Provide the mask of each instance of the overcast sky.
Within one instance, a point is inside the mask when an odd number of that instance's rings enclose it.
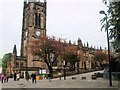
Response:
[[[47,0],[47,34],[50,36],[55,36],[59,38],[63,38],[67,40],[67,41],[71,40],[73,42],[77,42],[78,38],[81,38],[82,42],[86,44],[88,42],[90,46],[93,46],[105,48],[107,45],[106,34],[105,32],[100,30],[101,26],[100,20],[104,17],[104,15],[100,15],[99,12],[101,10],[106,10],[106,6],[103,4],[102,0]],[[23,5],[23,0],[2,0],[0,3],[0,59],[6,53],[12,52],[14,44],[17,44],[18,56],[20,52],[21,40],[22,23]]]

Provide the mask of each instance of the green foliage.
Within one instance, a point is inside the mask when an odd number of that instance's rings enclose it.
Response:
[[[11,58],[12,54],[10,53],[8,53],[4,55],[2,59],[2,64],[0,65],[4,68],[8,67],[7,66],[7,61]]]
[[[2,67],[2,64],[0,64],[0,67]]]
[[[115,40],[113,41],[113,45],[115,49],[115,50],[119,48],[120,40],[120,1],[118,2],[114,2],[110,3],[108,7],[108,12],[107,10],[108,14],[108,23],[107,21],[108,25],[109,33],[109,37],[111,40]],[[102,28],[100,29],[102,29],[106,28],[106,24],[105,17],[101,20],[102,26]]]

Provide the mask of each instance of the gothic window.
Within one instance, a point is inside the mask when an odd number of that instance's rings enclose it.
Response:
[[[40,14],[38,14],[38,27],[40,27]]]
[[[34,19],[34,26],[36,27],[40,27],[40,14],[36,13],[35,12]]]
[[[26,38],[28,36],[28,32],[26,30],[25,34]]]
[[[24,29],[26,29],[27,25],[26,27],[27,24],[26,23],[27,21],[25,17],[24,22]]]
[[[16,67],[18,68],[19,67],[19,63],[17,61],[16,63]]]
[[[44,17],[42,15],[41,20],[41,29],[44,29]]]
[[[21,68],[25,67],[24,66],[23,62],[22,64],[21,62]]]
[[[35,13],[34,20],[34,26],[37,26],[37,13]]]

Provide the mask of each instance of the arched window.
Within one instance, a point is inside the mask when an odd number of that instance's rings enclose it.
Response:
[[[19,63],[17,61],[16,63],[16,67],[18,68],[19,67]]]
[[[36,27],[40,27],[40,14],[36,13],[35,12],[34,19],[34,26]]]

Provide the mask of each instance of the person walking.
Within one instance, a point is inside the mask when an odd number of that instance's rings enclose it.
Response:
[[[7,77],[5,73],[4,76],[4,83],[7,82]]]
[[[7,73],[6,76],[6,82],[8,82],[10,75],[9,77],[9,73]]]
[[[26,76],[26,80],[29,81],[29,77],[30,79],[29,74],[27,71]]]
[[[13,76],[14,76],[14,81],[16,81],[17,76],[16,75],[16,71]]]
[[[61,74],[62,76],[61,72],[58,73],[59,79],[60,81],[61,79]]]
[[[48,79],[51,83],[51,74],[49,72],[48,77]]]
[[[17,72],[16,77],[16,78],[18,82],[20,78],[20,74],[18,73]]]
[[[0,83],[1,81],[1,73],[0,75]]]
[[[4,77],[5,77],[3,73],[1,76],[1,83],[5,82],[4,81]]]
[[[32,82],[32,83],[36,83],[36,74],[34,73],[31,74]]]

